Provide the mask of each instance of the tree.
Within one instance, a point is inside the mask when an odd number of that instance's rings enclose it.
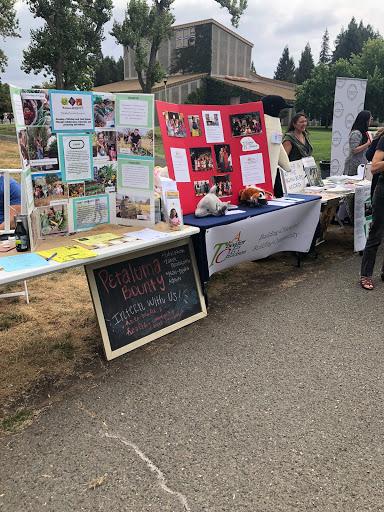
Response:
[[[301,54],[301,56],[298,67],[295,74],[296,79],[296,83],[301,84],[311,76],[312,71],[314,68],[314,62],[309,43],[307,43],[304,50]]]
[[[14,6],[15,0],[0,0],[0,37],[4,39],[4,38],[9,37],[20,37],[17,32],[18,26],[18,21],[16,18],[16,12]],[[7,58],[4,52],[0,48],[0,72],[4,72],[7,62]]]
[[[353,74],[350,63],[345,60],[341,59],[332,65],[320,64],[314,68],[310,79],[306,80],[303,84],[299,85],[296,92],[296,101],[295,106],[297,111],[303,110],[312,117],[321,120],[323,124],[328,127],[333,117],[333,111],[334,95],[337,76],[352,77]]]
[[[330,40],[329,35],[328,29],[326,29],[323,35],[322,40],[320,53],[319,58],[319,63],[324,64],[328,64],[331,60],[330,44],[329,41]]]
[[[100,59],[95,70],[94,86],[98,86],[107,84],[119,81],[124,80],[124,62],[122,56],[116,61],[113,57],[107,56]]]
[[[0,83],[0,114],[3,114],[7,112],[12,112],[12,108],[11,103],[9,88],[8,84],[4,84]]]
[[[28,49],[23,52],[23,60],[22,69],[27,73],[43,73],[46,78],[54,77],[56,89],[87,88],[92,86],[94,72],[97,62],[101,55],[101,42],[103,38],[103,26],[110,19],[112,12],[112,0],[27,0],[28,7],[35,18],[41,18],[45,22],[42,28],[31,30],[31,43]]]
[[[150,0],[150,5],[144,0],[128,0],[124,21],[120,23],[115,21],[111,33],[115,38],[117,43],[129,48],[134,52],[134,65],[142,91],[150,94],[155,83],[161,82],[166,75],[166,71],[161,66],[157,60],[157,54],[163,41],[171,36],[173,23],[175,19],[171,10],[174,0]],[[237,26],[240,17],[247,6],[247,0],[214,0],[220,5],[228,10],[232,17],[232,25]]]
[[[350,59],[352,55],[361,53],[364,43],[370,39],[374,39],[380,37],[380,34],[369,24],[365,26],[361,20],[358,25],[355,18],[353,17],[348,25],[347,30],[341,29],[341,31],[336,38],[335,43],[335,49],[332,56],[332,62],[335,63],[339,58]]]
[[[289,52],[288,45],[284,49],[281,57],[274,75],[274,79],[279,80],[285,81],[293,83],[295,82],[295,65],[292,57],[290,57]]]
[[[255,65],[253,60],[252,59],[251,66],[251,72],[256,73],[256,70]]]

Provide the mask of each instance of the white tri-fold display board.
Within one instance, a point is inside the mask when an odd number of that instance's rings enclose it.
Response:
[[[112,223],[147,226],[155,224],[154,189],[154,96],[147,94],[112,94],[87,91],[64,91],[40,89],[22,89],[11,86],[10,90],[15,119],[27,201],[32,248],[38,239],[49,235],[88,230],[101,224]]]

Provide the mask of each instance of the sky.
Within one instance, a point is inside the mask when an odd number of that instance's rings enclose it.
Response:
[[[328,27],[332,49],[335,39],[341,28],[347,26],[352,16],[356,17],[358,21],[363,20],[364,24],[370,23],[375,29],[384,35],[384,3],[378,1],[374,9],[369,1],[366,5],[360,0],[323,0],[319,2],[311,2],[307,0],[276,0],[268,4],[263,0],[248,0],[248,8],[241,18],[238,29],[231,28],[230,15],[213,0],[174,0],[174,12],[177,24],[212,18],[232,29],[254,44],[253,59],[257,73],[272,78],[283,49],[286,44],[297,65],[306,42],[310,43],[315,62],[317,63],[323,34]],[[26,74],[20,70],[23,49],[27,48],[30,40],[30,29],[40,26],[39,21],[32,18],[25,3],[18,2],[16,6],[20,23],[21,38],[7,39],[4,43],[0,41],[1,47],[8,56],[9,62],[5,73],[1,75],[2,82],[27,87],[41,83],[44,79],[43,75]],[[114,0],[114,8],[112,20],[105,26],[105,40],[103,44],[103,54],[119,58],[122,54],[122,49],[109,34],[114,20],[122,21],[126,5],[126,0]]]

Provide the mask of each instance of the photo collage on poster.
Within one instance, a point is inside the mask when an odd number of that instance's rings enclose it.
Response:
[[[167,104],[158,101],[158,113],[167,155],[170,159],[170,167],[181,191],[185,190],[184,197],[191,195],[191,188],[187,183],[193,185],[194,202],[187,198],[193,212],[192,204],[196,205],[199,199],[213,188],[219,197],[228,200],[243,186],[252,184],[265,183],[264,161],[260,144],[266,145],[266,136],[263,132],[261,116],[261,105],[256,103],[249,104],[246,112],[244,106],[219,107],[215,111],[211,107]],[[232,184],[235,179],[236,187]]]
[[[36,89],[19,89],[11,86],[10,90],[15,119],[20,156],[26,179],[28,214],[40,224],[34,231],[41,237],[52,234],[80,231],[123,218],[117,203],[117,196],[121,195],[132,204],[128,210],[137,214],[126,217],[127,224],[134,220],[154,218],[153,183],[154,153],[154,128],[153,124],[154,102],[152,95],[95,93],[83,91],[63,91]],[[141,207],[142,197],[145,197],[145,206]]]

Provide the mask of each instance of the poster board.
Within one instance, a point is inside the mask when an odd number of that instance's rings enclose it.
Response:
[[[218,195],[222,200],[238,204],[238,191],[247,185],[257,185],[268,191],[273,191],[265,123],[262,102],[257,102],[235,105],[179,105],[156,101],[157,111],[170,178],[176,180],[180,196],[181,204],[184,214],[194,213],[198,202],[215,183],[218,188]]]
[[[90,229],[104,223],[115,223],[145,227],[155,223],[154,189],[153,171],[154,167],[154,96],[146,94],[120,94],[96,93],[89,91],[65,91],[41,89],[22,89],[10,86],[10,92],[14,112],[21,163],[25,176],[26,199],[32,248],[36,246],[37,239],[53,235],[61,235]]]
[[[125,255],[101,263],[86,265],[86,272],[94,305],[101,331],[106,357],[110,360],[204,317],[207,313],[191,241],[180,241],[129,256]]]
[[[367,80],[354,78],[337,77],[336,81],[334,103],[332,130],[331,157],[330,175],[343,175],[345,160],[349,153],[349,136],[352,126],[357,115],[360,111],[364,110],[364,106],[367,84]]]

